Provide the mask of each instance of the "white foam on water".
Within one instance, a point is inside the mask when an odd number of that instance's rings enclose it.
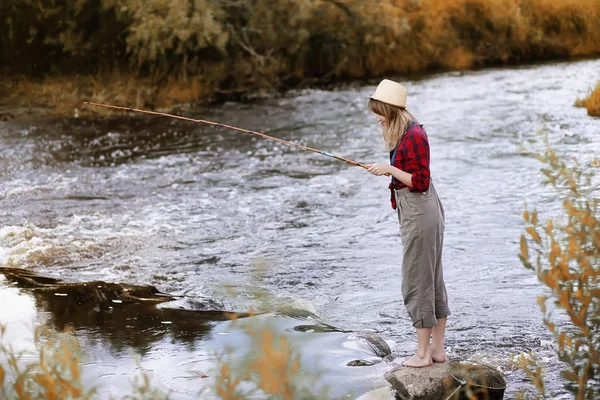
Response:
[[[75,176],[69,176],[61,173],[51,174],[52,175],[39,174],[22,178],[12,179],[3,183],[0,192],[0,198],[4,198],[8,199],[21,196],[45,192],[52,192],[65,193],[77,183],[80,177]]]
[[[98,260],[116,248],[131,245],[140,246],[149,234],[154,222],[151,218],[147,218],[143,221],[130,215],[122,215],[117,218],[104,216],[99,214],[91,215],[74,215],[65,223],[49,228],[32,225],[14,226],[5,226],[0,229],[0,266],[24,267],[42,265],[71,265],[86,260]]]

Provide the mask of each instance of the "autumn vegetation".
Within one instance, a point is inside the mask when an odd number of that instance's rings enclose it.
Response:
[[[236,320],[234,327],[249,337],[252,350],[246,354],[240,354],[233,349],[223,349],[217,355],[218,362],[214,370],[196,379],[214,378],[214,387],[197,391],[198,399],[207,396],[224,400],[242,400],[250,398],[268,398],[274,400],[331,398],[326,387],[320,381],[318,370],[312,367],[313,372],[302,369],[298,343],[292,340],[278,328],[267,322]],[[73,331],[59,332],[40,327],[36,330],[35,339],[37,354],[30,351],[17,351],[1,341],[6,328],[0,325],[0,398],[4,400],[61,400],[65,399],[86,400],[97,398],[94,387],[83,387],[82,372],[85,355]],[[131,393],[122,398],[134,400],[166,400],[170,395],[154,388],[147,373],[143,373],[132,381]]]
[[[386,1],[340,0],[125,0],[59,1],[19,0],[0,2],[0,73],[5,79],[0,80],[0,97],[3,103],[50,106],[71,111],[82,99],[161,108],[180,103],[233,99],[285,89],[345,80],[429,71],[461,69],[600,54],[600,0],[390,0]]]
[[[543,222],[539,219],[537,211],[525,210],[524,217],[527,224],[526,232],[521,238],[520,257],[525,267],[536,273],[545,290],[538,300],[546,327],[555,337],[558,358],[563,362],[562,376],[564,388],[573,394],[573,399],[588,400],[598,399],[600,368],[600,219],[597,199],[594,195],[600,163],[597,159],[585,164],[574,162],[570,166],[549,145],[545,153],[537,156],[544,164],[543,172],[549,184],[554,186],[562,198],[563,212],[560,217]],[[516,361],[532,380],[540,396],[547,399],[555,397],[546,388],[544,371],[535,354],[521,354]],[[554,321],[557,315],[565,316],[568,323],[559,325]]]
[[[588,115],[593,116],[600,117],[600,81],[598,81],[595,88],[591,92],[587,98],[577,100],[575,104],[578,107],[583,107],[587,109]]]
[[[0,325],[0,398],[8,400],[35,400],[40,399],[51,400],[74,399],[91,399],[94,393],[93,389],[83,388],[81,380],[81,350],[78,342],[70,333],[50,334],[47,329],[38,328],[35,332],[35,342],[39,350],[36,355],[23,351],[16,351],[13,347],[2,342],[6,327]],[[25,359],[32,359],[29,363],[24,362]]]

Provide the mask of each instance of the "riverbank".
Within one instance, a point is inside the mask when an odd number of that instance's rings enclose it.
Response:
[[[226,95],[218,92],[199,79],[195,80],[190,84],[183,81],[174,79],[163,85],[154,84],[151,79],[121,74],[113,74],[109,76],[91,76],[47,77],[43,79],[33,79],[22,76],[6,79],[0,83],[0,121],[24,121],[41,118],[74,117],[85,116],[90,112],[82,103],[86,101],[140,108],[146,108],[166,112],[173,112],[191,109],[198,106],[215,105],[232,98],[249,100],[255,98],[264,98],[278,96],[285,92],[278,90],[267,92],[246,93],[243,97]],[[587,108],[590,116],[600,116],[598,95],[600,91],[597,86],[585,99],[575,99],[575,106]],[[307,87],[341,88],[353,84],[359,85],[369,79],[344,82],[341,81],[326,85],[316,83]],[[434,75],[440,72],[428,71],[406,75],[406,79]],[[94,108],[93,115],[114,114],[113,110]],[[508,68],[521,68],[536,65],[544,65],[552,63],[544,61]],[[588,57],[580,57],[572,62],[595,59]]]
[[[178,104],[205,104],[231,99],[236,100],[297,88],[385,76],[472,69],[600,55],[600,0],[532,0],[517,2],[506,0],[466,0],[454,1],[414,0],[404,3],[318,0],[308,2],[259,0],[224,5],[207,1],[179,0],[165,5],[145,4],[142,8],[104,0],[96,4],[67,4],[50,10],[24,0],[19,7],[0,7],[0,15],[6,15],[6,24],[0,24],[1,102],[18,107],[41,107],[56,115],[73,115],[81,101],[88,100],[164,110]],[[38,30],[19,30],[19,26],[29,26],[28,19],[36,19]]]

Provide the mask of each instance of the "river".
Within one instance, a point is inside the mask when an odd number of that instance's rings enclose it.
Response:
[[[182,297],[173,308],[188,311],[211,306],[237,311],[277,311],[285,307],[310,311],[324,324],[308,318],[315,327],[306,330],[307,319],[274,313],[271,318],[278,327],[296,334],[308,369],[318,360],[324,369],[323,380],[337,397],[350,389],[358,394],[383,384],[383,362],[372,367],[347,367],[345,361],[366,356],[353,344],[353,332],[369,330],[380,334],[402,358],[415,350],[414,331],[404,309],[400,293],[401,246],[396,216],[389,204],[388,178],[371,176],[362,169],[317,154],[306,153],[247,134],[159,117],[118,114],[108,117],[82,107],[77,118],[0,122],[0,266],[20,267],[69,282],[102,281],[154,285],[161,291]],[[448,321],[447,348],[450,357],[479,360],[497,366],[508,377],[507,399],[530,384],[509,364],[510,355],[533,349],[545,363],[553,398],[569,398],[558,381],[560,366],[535,299],[544,292],[533,273],[523,267],[518,258],[518,243],[525,226],[522,216],[525,203],[541,208],[543,218],[557,214],[561,204],[556,192],[542,184],[541,164],[527,153],[527,148],[543,150],[541,130],[559,152],[589,160],[600,153],[600,120],[573,106],[600,78],[600,59],[437,74],[401,80],[409,89],[409,108],[425,126],[430,139],[432,176],[446,211],[444,270],[452,314]],[[102,313],[103,322],[73,323],[88,355],[84,367],[84,380],[98,387],[100,396],[125,394],[131,378],[140,368],[152,372],[152,384],[176,398],[190,399],[211,380],[197,377],[215,367],[214,351],[230,345],[242,348],[232,354],[246,354],[247,343],[227,321],[210,321],[187,334],[157,321],[132,325],[129,331]],[[182,114],[251,129],[367,163],[388,161],[378,125],[365,104],[377,81],[347,84],[336,89],[292,91],[275,98],[181,110]],[[44,325],[61,318],[29,293],[2,279],[0,283],[0,321],[9,325],[8,339],[31,347],[27,332],[32,320]]]

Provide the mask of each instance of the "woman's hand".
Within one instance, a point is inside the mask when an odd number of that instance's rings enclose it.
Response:
[[[368,170],[366,171],[370,173],[377,176],[386,175],[387,173],[387,175],[391,174],[391,165],[383,163],[377,163],[369,166]]]

